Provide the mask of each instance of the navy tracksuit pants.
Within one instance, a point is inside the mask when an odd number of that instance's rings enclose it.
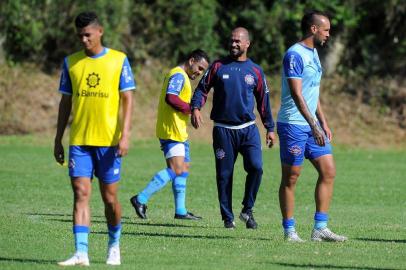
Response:
[[[263,172],[262,167],[262,159],[261,140],[257,126],[254,124],[241,129],[232,129],[221,127],[214,127],[213,132],[213,148],[215,156],[216,168],[216,176],[219,202],[222,220],[233,221],[234,217],[232,207],[232,190],[234,165],[239,152],[243,157],[244,168],[247,173],[245,185],[245,191],[242,203],[244,211],[252,209],[254,205],[261,181]]]

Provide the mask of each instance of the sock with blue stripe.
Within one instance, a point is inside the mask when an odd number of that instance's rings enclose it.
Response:
[[[76,252],[85,253],[87,254],[88,252],[88,237],[90,230],[88,226],[76,225],[74,225],[73,228],[74,237],[75,241],[75,248]]]
[[[314,229],[322,229],[327,227],[328,218],[329,218],[328,214],[327,213],[319,212],[315,212],[314,219]]]
[[[151,196],[156,192],[163,188],[168,182],[176,177],[176,176],[175,172],[171,169],[170,168],[166,168],[166,169],[160,171],[156,174],[154,176],[148,184],[145,189],[140,192],[137,197],[138,202],[142,204],[146,204]]]
[[[185,207],[186,191],[186,181],[189,174],[188,172],[183,172],[183,173],[177,176],[176,177],[173,181],[172,186],[174,195],[175,203],[175,213],[181,215],[185,215],[187,214],[186,205]]]
[[[119,245],[119,243],[121,235],[121,232],[122,226],[120,222],[118,225],[112,225],[108,224],[108,230],[109,240],[108,245],[109,247],[117,245]]]
[[[282,224],[282,225],[284,229],[284,233],[287,234],[290,232],[294,232],[295,230],[295,221],[293,217],[288,219],[283,219]]]

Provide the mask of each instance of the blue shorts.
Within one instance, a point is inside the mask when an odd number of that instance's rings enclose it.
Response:
[[[189,162],[191,161],[190,154],[190,150],[189,141],[181,142],[170,140],[160,139],[161,149],[164,153],[165,159],[168,159],[175,156],[183,156],[184,158],[184,162]]]
[[[116,183],[120,178],[121,158],[117,154],[117,147],[107,147],[85,146],[69,146],[69,177],[84,177],[93,178],[93,174],[101,181],[107,184]]]
[[[330,142],[326,137],[326,142],[325,146],[320,146],[315,142],[310,126],[306,125],[302,125],[290,124],[278,122],[277,125],[277,132],[279,137],[280,143],[280,158],[282,163],[290,165],[297,166],[303,164],[304,158],[312,160],[324,155],[332,154],[332,148]]]

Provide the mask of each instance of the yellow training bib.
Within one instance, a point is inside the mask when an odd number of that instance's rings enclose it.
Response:
[[[67,59],[68,70],[72,86],[72,106],[73,120],[70,132],[70,145],[76,145],[103,146],[113,146],[118,144],[121,134],[121,129],[119,121],[119,108],[120,98],[119,87],[121,71],[126,57],[123,53],[108,48],[106,53],[100,57],[94,58],[89,57],[82,51],[70,55]]]
[[[169,80],[174,74],[178,73],[184,76],[184,83],[182,88],[179,94],[179,98],[186,103],[190,103],[192,94],[191,86],[189,78],[184,70],[180,67],[175,67],[166,75],[162,89],[159,102],[158,110],[158,114],[156,126],[156,136],[161,139],[168,139],[182,142],[186,141],[188,137],[187,128],[187,124],[189,120],[189,116],[181,112],[176,110],[166,103],[165,98],[167,91]]]

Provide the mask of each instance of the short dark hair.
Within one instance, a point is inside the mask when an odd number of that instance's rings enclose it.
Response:
[[[329,16],[324,12],[317,10],[311,10],[306,12],[301,21],[301,30],[303,35],[307,34],[307,33],[312,25],[316,24],[316,16],[323,16],[327,18],[329,18]]]
[[[197,50],[194,50],[189,54],[187,58],[188,60],[192,58],[197,61],[204,59],[208,62],[206,63],[210,63],[210,60],[208,54],[204,51],[200,49],[195,49]]]
[[[94,24],[101,25],[101,24],[96,13],[91,11],[84,11],[86,12],[82,12],[76,17],[75,22],[76,29],[77,28],[83,28],[89,25]]]

